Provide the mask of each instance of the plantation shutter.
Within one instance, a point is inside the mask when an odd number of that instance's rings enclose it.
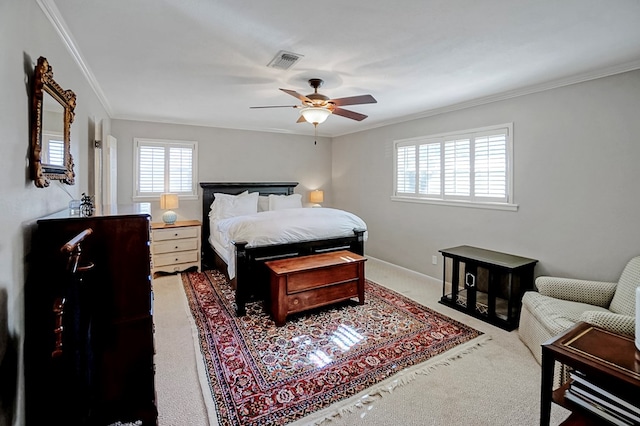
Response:
[[[424,144],[419,146],[419,193],[425,195],[434,195],[439,196],[441,193],[441,143],[431,143],[429,144]]]
[[[163,193],[173,193],[185,197],[197,197],[197,141],[175,141],[140,139],[135,138],[134,184],[135,198],[142,199],[156,198]]]
[[[450,201],[456,202],[460,201],[487,204],[508,204],[511,198],[512,162],[511,124],[489,127],[446,134],[407,139],[395,142],[395,195],[399,198]]]
[[[475,197],[506,199],[507,193],[507,136],[506,132],[498,134],[480,135],[475,137],[475,163],[474,167],[475,175]]]
[[[178,193],[191,192],[192,188],[193,164],[193,148],[173,147],[169,147],[169,192],[174,193]]]
[[[471,187],[470,176],[471,178],[470,143],[470,138],[462,138],[454,140],[445,140],[444,145],[444,157],[443,161],[444,175],[444,190],[445,198],[448,197],[454,198],[458,196],[467,197],[470,195]]]
[[[396,187],[398,193],[412,194],[416,192],[416,145],[411,145],[409,146],[402,146],[398,147],[397,156],[397,169],[396,180],[397,184]]]
[[[48,150],[49,158],[48,162],[53,165],[64,166],[64,142],[61,140],[49,139],[48,144]]]
[[[160,193],[164,192],[165,170],[165,149],[161,146],[153,146],[141,145],[139,148],[139,193]]]

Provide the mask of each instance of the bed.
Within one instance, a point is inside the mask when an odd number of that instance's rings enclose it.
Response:
[[[298,182],[263,182],[257,183],[235,182],[201,182],[200,185],[203,189],[202,220],[202,234],[203,266],[207,268],[215,268],[227,274],[235,288],[236,292],[235,296],[238,316],[246,315],[246,303],[252,300],[266,300],[269,296],[269,278],[268,271],[264,263],[270,260],[280,259],[346,249],[363,256],[366,236],[366,227],[358,227],[351,230],[352,235],[344,235],[284,243],[270,244],[253,246],[247,241],[236,240],[232,241],[235,254],[233,260],[235,264],[233,276],[228,273],[229,264],[221,253],[213,248],[209,241],[210,234],[212,230],[209,215],[216,193],[238,195],[247,191],[251,193],[257,192],[262,196],[267,196],[271,194],[289,196],[293,195]]]

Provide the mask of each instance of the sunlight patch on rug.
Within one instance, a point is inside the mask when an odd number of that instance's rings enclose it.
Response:
[[[247,304],[247,316],[235,317],[235,294],[222,273],[213,270],[200,273],[183,273],[182,280],[197,330],[211,393],[216,405],[219,425],[259,425],[286,424],[358,395],[372,386],[476,338],[482,333],[370,281],[365,282],[365,305],[348,302],[288,317],[285,326],[277,327],[263,308],[262,302]]]

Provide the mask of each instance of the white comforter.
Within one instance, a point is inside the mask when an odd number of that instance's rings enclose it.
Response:
[[[253,247],[346,236],[353,236],[353,228],[366,229],[366,224],[362,219],[351,213],[341,210],[329,208],[293,208],[233,217],[228,219],[216,220],[211,220],[210,225],[211,233],[209,241],[221,257],[226,261],[230,278],[235,278],[235,248],[231,241],[247,241],[247,247]],[[368,237],[365,231],[364,238]]]

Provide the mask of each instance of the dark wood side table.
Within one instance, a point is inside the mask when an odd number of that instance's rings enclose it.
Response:
[[[565,399],[565,394],[572,381],[562,384],[558,389],[553,389],[555,360],[571,368],[584,374],[593,385],[607,389],[615,389],[618,396],[636,407],[640,405],[640,363],[634,341],[630,338],[613,333],[586,323],[580,322],[564,333],[545,342],[542,346],[541,414],[540,425],[548,426],[550,421],[551,403],[554,402],[574,412],[568,421],[572,424],[608,424],[586,410]],[[583,421],[578,422],[575,417],[582,417]]]
[[[451,248],[440,250],[444,258],[443,293],[440,303],[461,311],[497,326],[510,331],[518,327],[522,296],[524,292],[533,288],[534,270],[537,260],[470,246],[459,246]]]

